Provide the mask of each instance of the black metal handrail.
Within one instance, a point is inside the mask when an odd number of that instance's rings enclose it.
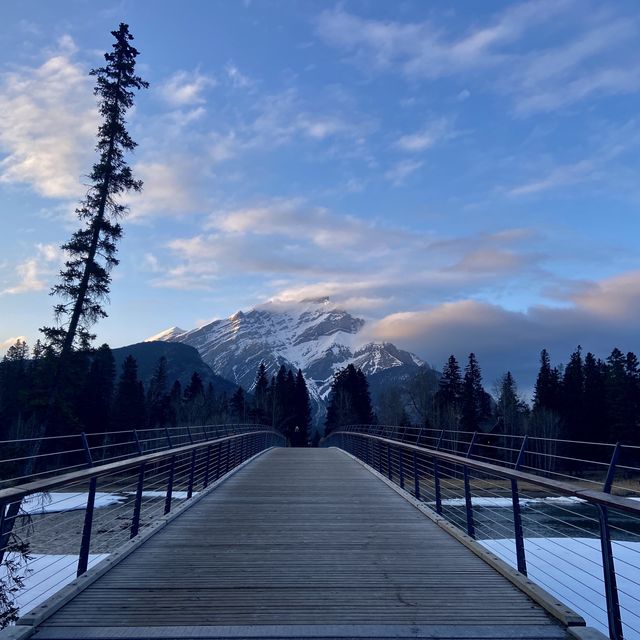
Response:
[[[592,505],[597,509],[609,632],[611,640],[623,640],[623,629],[609,519],[609,508],[640,518],[640,503],[626,497],[611,495],[612,483],[620,453],[620,445],[614,445],[601,490],[584,489],[575,483],[553,479],[525,471],[520,470],[528,439],[523,440],[514,465],[509,467],[472,458],[477,441],[477,433],[465,445],[466,450],[463,455],[439,450],[441,439],[437,441],[435,448],[401,441],[360,430],[359,424],[330,433],[323,441],[322,446],[336,446],[345,450],[390,479],[420,500],[423,489],[421,481],[425,474],[422,462],[425,458],[431,461],[430,475],[434,478],[432,491],[435,498],[435,512],[443,516],[442,483],[443,465],[462,470],[466,532],[472,538],[476,538],[476,527],[471,489],[471,471],[483,476],[500,478],[510,482],[517,569],[527,576],[527,567],[521,509],[519,482],[560,495],[579,499]],[[409,478],[413,478],[413,486],[405,487]]]
[[[186,499],[191,499],[195,491],[204,489],[256,454],[273,446],[286,446],[286,438],[280,433],[269,427],[255,426],[242,432],[197,442],[189,435],[190,443],[176,446],[166,432],[169,448],[145,454],[136,431],[132,432],[137,443],[138,455],[99,464],[94,463],[86,438],[83,433],[86,458],[86,468],[35,480],[0,490],[0,562],[8,550],[15,522],[21,517],[20,508],[22,501],[32,495],[45,493],[61,487],[74,486],[88,482],[88,490],[76,574],[80,575],[88,569],[98,479],[109,477],[121,477],[124,472],[134,470],[135,495],[131,520],[129,539],[136,537],[141,529],[142,500],[145,489],[145,475],[160,467],[166,473],[164,495],[164,515],[170,514],[172,508],[174,485],[178,471],[184,470],[186,477]],[[177,469],[178,460],[183,461]]]
[[[260,429],[258,430],[175,447],[169,449],[147,454],[141,454],[127,459],[89,467],[78,471],[74,471],[52,477],[37,480],[0,490],[0,508],[6,504],[15,502],[35,493],[46,492],[65,485],[95,478],[105,475],[128,470],[147,463],[152,464],[186,453],[223,443],[241,439],[249,435],[265,434],[279,436],[285,442],[284,436],[272,429]]]

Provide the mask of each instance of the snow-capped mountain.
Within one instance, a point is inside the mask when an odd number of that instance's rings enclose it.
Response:
[[[289,368],[302,369],[312,396],[322,405],[328,394],[333,376],[336,371],[352,363],[370,377],[392,369],[402,377],[426,364],[418,356],[399,349],[389,343],[366,342],[362,331],[365,321],[336,306],[327,297],[293,303],[269,302],[246,312],[239,311],[227,319],[216,320],[202,327],[189,331],[183,331],[174,327],[148,339],[181,342],[195,347],[203,359],[218,375],[233,381],[249,390],[253,387],[257,369],[262,361],[270,374],[274,374],[282,363]]]

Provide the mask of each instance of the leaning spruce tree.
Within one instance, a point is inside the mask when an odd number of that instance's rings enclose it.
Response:
[[[41,328],[49,346],[58,356],[57,373],[64,371],[69,356],[75,348],[87,349],[94,337],[89,330],[98,319],[107,316],[101,304],[108,295],[111,269],[119,263],[116,257],[116,245],[122,234],[122,229],[118,221],[127,211],[118,198],[128,191],[140,191],[143,182],[134,179],[130,168],[124,158],[125,152],[133,150],[136,145],[126,130],[125,114],[133,105],[134,90],[148,87],[148,83],[134,73],[137,50],[129,44],[133,39],[126,24],[121,23],[118,30],[112,32],[115,39],[112,52],[105,54],[106,65],[89,72],[97,78],[94,92],[99,98],[99,111],[102,118],[96,147],[99,157],[90,174],[91,185],[86,196],[76,211],[83,225],[62,248],[68,257],[60,276],[61,282],[52,288],[51,294],[60,296],[64,301],[54,307],[57,326]],[[0,531],[0,563],[4,562],[6,576],[0,579],[0,629],[15,620],[19,611],[13,598],[20,586],[19,567],[5,558],[5,551],[17,552],[24,559],[27,553],[12,533],[21,501],[9,504]],[[48,411],[41,426],[42,435],[46,434],[52,420],[53,409],[60,389],[60,375],[55,375],[49,391]],[[22,472],[25,477],[31,474],[38,446]]]
[[[91,185],[87,195],[75,211],[83,225],[62,248],[69,257],[60,275],[61,282],[53,287],[51,294],[61,297],[63,301],[54,307],[57,326],[41,328],[49,344],[59,355],[62,362],[74,348],[87,349],[94,337],[90,330],[97,320],[107,316],[102,304],[109,292],[111,269],[119,263],[116,257],[117,243],[123,232],[118,220],[124,216],[127,210],[120,200],[120,196],[129,191],[141,191],[142,182],[135,179],[124,158],[125,152],[133,150],[136,146],[126,129],[125,113],[133,106],[134,90],[148,87],[148,83],[135,74],[135,62],[138,52],[130,43],[133,38],[126,24],[121,23],[118,30],[111,32],[115,38],[112,52],[105,54],[106,65],[92,70],[90,74],[97,77],[94,93],[99,97],[99,112],[102,117],[96,149],[99,155],[90,175]]]

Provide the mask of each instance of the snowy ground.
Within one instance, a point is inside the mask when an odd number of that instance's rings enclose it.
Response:
[[[73,581],[76,576],[78,555],[51,555],[33,554],[32,559],[28,562],[26,570],[22,572],[25,577],[25,587],[16,598],[16,603],[20,609],[20,614],[23,615],[37,606],[67,584]],[[108,556],[108,554],[91,554],[89,558],[89,568]],[[0,579],[4,579],[6,575],[4,564],[0,568]],[[16,556],[13,554],[9,554],[10,558]]]
[[[566,496],[568,497],[519,498],[521,507],[536,505],[567,505],[586,504],[586,501],[576,497]],[[512,508],[512,499],[509,497],[478,497],[474,496],[472,500],[473,506],[479,507]],[[449,498],[442,500],[442,506],[465,507],[465,498]],[[435,502],[431,502],[430,505],[435,505]]]
[[[530,578],[583,616],[589,625],[597,628],[607,634],[607,609],[604,592],[600,545],[599,539],[583,538],[530,538],[525,540],[528,574]],[[613,545],[625,640],[640,640],[640,542],[616,542]],[[516,566],[515,544],[513,539],[479,540],[479,542],[511,565]]]
[[[33,494],[24,499],[21,506],[24,511],[32,515],[37,514],[68,511],[84,509],[86,506],[88,494],[85,492],[54,492],[46,494]],[[118,504],[126,500],[126,496],[111,493],[97,492],[95,500],[95,507],[99,508],[108,506]]]

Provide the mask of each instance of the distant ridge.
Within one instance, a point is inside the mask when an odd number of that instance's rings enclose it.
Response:
[[[167,341],[158,341],[144,342],[113,349],[112,352],[115,360],[117,375],[120,374],[124,360],[130,355],[134,357],[138,364],[138,376],[147,386],[160,359],[163,355],[167,360],[167,383],[170,388],[177,379],[184,388],[189,382],[193,373],[197,372],[202,379],[205,387],[211,382],[217,393],[225,392],[229,394],[233,393],[237,388],[236,384],[217,375],[210,368],[202,359],[196,349],[186,344]]]

